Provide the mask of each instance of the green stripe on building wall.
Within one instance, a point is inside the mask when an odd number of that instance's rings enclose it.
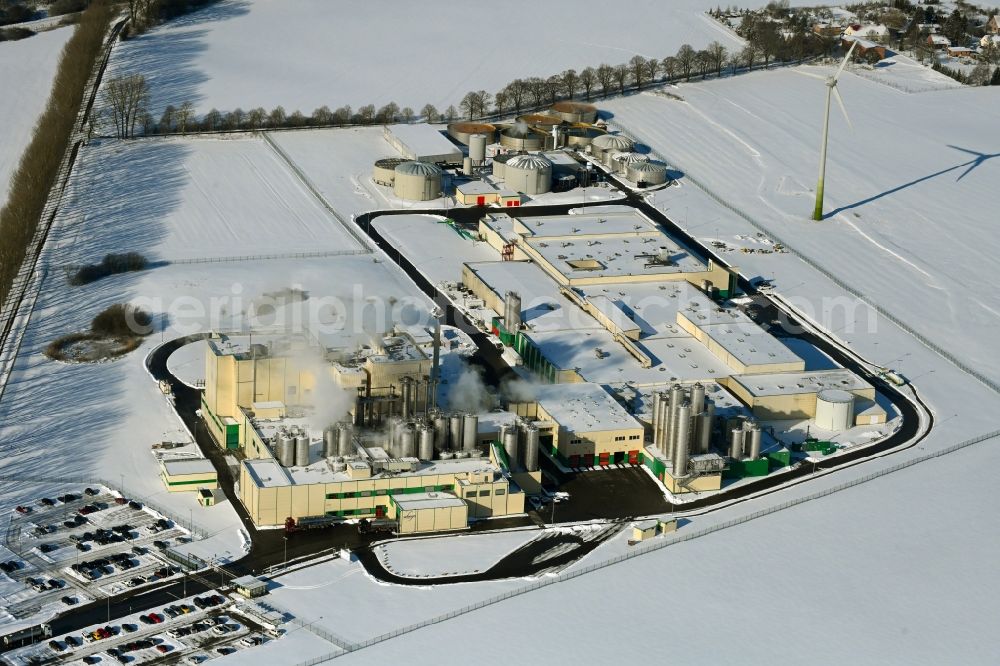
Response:
[[[203,480],[181,481],[166,481],[167,486],[177,486],[184,485],[203,484],[218,483],[218,479],[207,479]]]

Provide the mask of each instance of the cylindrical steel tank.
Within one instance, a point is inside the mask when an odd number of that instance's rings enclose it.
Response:
[[[648,162],[650,158],[643,154],[632,152],[617,152],[613,154],[613,161],[616,172],[623,175],[627,174],[628,167],[633,164]]]
[[[546,132],[538,132],[524,125],[516,125],[507,128],[501,131],[499,141],[502,146],[509,149],[521,151],[537,151],[543,149],[548,135]]]
[[[519,462],[518,455],[518,430],[516,425],[504,425],[501,429],[501,441],[509,462],[511,469],[515,468]]]
[[[471,157],[467,156],[463,158],[463,166],[462,170],[464,174],[468,175],[472,175],[473,169],[473,161]]]
[[[607,133],[598,128],[583,125],[566,128],[563,133],[565,140],[567,146],[576,149],[584,149],[590,145],[594,139]]]
[[[661,418],[661,392],[657,391],[652,394],[651,405],[651,425],[653,446],[658,447],[660,443],[659,432]]]
[[[464,122],[456,122],[448,125],[447,131],[450,136],[459,142],[466,145],[470,145],[472,136],[478,134],[488,137],[488,144],[494,141],[496,134],[496,127],[488,123]]]
[[[373,173],[372,178],[375,183],[390,187],[394,185],[395,179],[395,169],[407,160],[399,158],[385,158],[376,161],[373,167]]]
[[[677,417],[678,421],[676,430],[677,436],[672,459],[673,463],[673,472],[675,477],[687,475],[687,471],[691,437],[690,427],[691,421],[691,407],[690,403],[683,403],[677,411]]]
[[[434,456],[435,432],[434,426],[430,424],[422,424],[419,430],[419,434],[418,457],[422,460],[432,460]]]
[[[479,133],[469,136],[469,157],[474,165],[478,166],[484,163],[486,157],[487,135]]]
[[[441,196],[443,171],[436,165],[424,162],[408,161],[400,164],[396,167],[393,188],[394,195],[404,200],[423,201],[432,200]]]
[[[276,448],[276,456],[280,465],[287,467],[295,465],[295,441],[293,437],[286,432],[278,434],[278,442]]]
[[[461,450],[463,445],[463,419],[461,414],[454,414],[450,416],[449,425],[449,445],[452,450]]]
[[[411,414],[412,394],[413,389],[411,377],[403,377],[401,381],[401,405],[400,414],[403,419],[409,418]]]
[[[756,459],[760,457],[761,443],[762,432],[758,423],[749,433],[749,457],[752,459]]]
[[[475,450],[478,443],[478,416],[474,414],[466,414],[463,419],[462,449],[466,451],[470,451]]]
[[[539,155],[522,155],[509,160],[504,168],[504,182],[509,189],[531,195],[545,193],[551,191],[552,181],[552,162]]]
[[[850,429],[853,425],[854,395],[846,391],[838,389],[827,389],[817,393],[815,421],[818,428],[825,430],[838,432]]]
[[[670,393],[669,421],[667,434],[666,445],[664,452],[669,458],[673,458],[676,446],[679,421],[679,411],[685,399],[685,392],[682,386],[678,384],[674,384],[671,388]]]
[[[417,454],[416,433],[413,423],[406,423],[400,428],[399,449],[399,457],[412,457]]]
[[[516,121],[530,127],[535,128],[546,133],[550,133],[552,127],[559,125],[564,121],[556,115],[544,113],[533,113],[531,114],[525,114],[517,117]]]
[[[294,462],[295,466],[307,466],[310,462],[310,447],[309,436],[306,434],[300,434],[295,439]]]
[[[699,454],[708,453],[710,448],[712,430],[714,423],[714,418],[707,410],[696,417],[698,422],[698,442],[697,451]]]
[[[669,443],[668,439],[670,431],[670,419],[672,414],[670,407],[670,393],[665,391],[660,393],[660,418],[656,440],[661,451],[666,454],[669,449]]]
[[[338,455],[338,448],[339,426],[330,426],[324,429],[324,439],[323,456],[329,458]]]
[[[523,448],[523,459],[522,463],[525,470],[529,472],[534,472],[539,470],[539,429],[533,424],[530,423],[525,426],[523,436],[524,443]]]
[[[492,171],[495,178],[503,179],[505,171],[505,166],[508,161],[517,156],[514,154],[505,153],[507,154],[498,154],[494,156],[492,164]]]
[[[346,456],[354,454],[353,439],[353,428],[352,424],[345,422],[340,425],[338,441],[338,456]]]
[[[448,448],[449,430],[449,419],[447,415],[438,412],[433,418],[435,433],[435,444],[438,450],[444,450]]]
[[[732,428],[730,432],[730,439],[729,456],[734,459],[739,460],[743,458],[744,430],[741,428]]]
[[[690,398],[692,409],[692,414],[697,415],[702,413],[705,408],[705,395],[706,393],[704,385],[699,382],[694,384],[691,388],[690,393]]]
[[[632,141],[624,136],[618,135],[605,134],[594,138],[590,145],[592,146],[592,154],[596,157],[603,158],[606,152],[628,152],[632,151],[634,145]]]
[[[571,101],[560,101],[552,106],[550,112],[566,122],[573,123],[594,123],[597,119],[598,110],[596,106],[587,103]]]
[[[626,178],[638,185],[659,185],[667,182],[667,166],[658,162],[648,162],[636,162],[628,165],[626,172]]]

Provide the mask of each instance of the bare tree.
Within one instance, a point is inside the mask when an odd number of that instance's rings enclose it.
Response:
[[[526,82],[531,103],[533,107],[541,107],[547,96],[547,85],[545,80],[539,77],[531,77]]]
[[[752,71],[755,60],[757,56],[757,48],[752,44],[748,43],[740,52],[741,60],[746,66],[749,71]]]
[[[505,87],[509,103],[513,106],[515,113],[520,114],[524,104],[528,93],[528,85],[523,79],[516,79]]]
[[[726,64],[730,71],[730,75],[735,75],[738,68],[739,68],[741,61],[741,53],[731,53],[727,59]]]
[[[659,60],[655,58],[646,59],[645,72],[646,79],[651,82],[655,82],[659,74],[661,65]]]
[[[488,92],[484,90],[480,90],[476,92],[477,113],[480,118],[488,114],[489,109],[493,102],[493,96]]]
[[[348,105],[340,107],[333,112],[333,120],[335,124],[342,126],[350,123],[353,117],[352,108]]]
[[[704,80],[711,69],[713,65],[712,57],[707,50],[699,50],[696,55],[696,66],[702,78]]]
[[[459,105],[459,107],[467,117],[468,119],[472,119],[477,105],[476,98],[476,93],[470,91],[464,96]]]
[[[241,108],[238,107],[226,115],[226,122],[225,122],[227,129],[241,129],[244,123],[245,113]]]
[[[567,98],[571,99],[575,96],[580,84],[580,78],[575,69],[567,69],[562,73],[561,78],[562,89]]]
[[[410,123],[413,121],[415,114],[413,108],[406,106],[400,111],[400,115],[402,119],[405,123]]]
[[[553,105],[558,99],[562,89],[562,81],[560,75],[552,75],[545,80],[545,87],[547,100],[549,105]]]
[[[376,112],[375,105],[369,104],[363,106],[358,109],[357,114],[358,120],[360,124],[371,124],[375,117]]]
[[[286,123],[292,127],[301,127],[308,124],[309,120],[301,111],[297,110],[288,116]]]
[[[635,55],[630,60],[628,64],[631,71],[631,75],[632,81],[637,88],[640,89],[646,80],[646,59],[640,55]]]
[[[394,102],[390,102],[379,109],[376,116],[377,121],[381,123],[395,123],[399,114],[399,106]]]
[[[603,96],[606,96],[610,94],[615,78],[615,73],[614,68],[607,64],[601,64],[596,71],[596,75],[601,87]]]
[[[629,65],[621,64],[613,68],[614,78],[618,85],[619,94],[624,94],[630,73]]]
[[[587,100],[590,100],[594,88],[597,83],[597,78],[595,70],[591,67],[587,67],[580,73],[579,80],[580,84],[583,88]]]
[[[720,43],[718,41],[714,41],[709,44],[706,50],[711,59],[711,63],[715,70],[717,76],[721,76],[721,72],[726,60],[727,52],[726,48]]]
[[[176,108],[172,105],[167,105],[161,115],[159,122],[159,127],[161,132],[171,132],[175,129],[176,115]]]
[[[449,107],[445,110],[444,115],[446,122],[450,123],[454,121],[458,116],[458,112],[454,105],[449,105]]]
[[[676,57],[672,56],[667,56],[662,60],[661,67],[667,81],[672,81],[674,77],[680,69],[680,67]]]
[[[134,137],[135,132],[135,126],[137,122],[145,113],[149,96],[148,87],[144,77],[139,74],[130,74],[111,79],[105,84],[103,95],[107,106],[110,110],[111,117],[115,125],[117,137],[122,139]]]
[[[692,72],[695,66],[697,54],[695,50],[688,44],[683,44],[679,49],[676,55],[679,71],[684,76],[685,81],[689,81]]]
[[[287,115],[282,105],[279,105],[271,111],[268,117],[268,122],[271,127],[280,127],[284,125],[287,119]]]
[[[500,89],[494,96],[495,109],[498,116],[503,116],[504,110],[508,108],[509,95],[506,89]]]
[[[221,112],[214,108],[207,113],[205,115],[202,120],[202,127],[204,130],[213,131],[221,128],[223,124],[223,118]]]
[[[177,129],[182,133],[186,133],[189,122],[193,119],[194,111],[193,105],[190,101],[186,101],[177,109],[176,116]]]
[[[248,126],[254,130],[258,130],[262,128],[268,116],[267,111],[262,107],[257,107],[252,109],[247,113],[246,120]]]
[[[332,111],[330,110],[328,106],[324,105],[314,110],[312,117],[314,123],[322,126],[331,125],[334,119]]]
[[[421,116],[429,123],[434,123],[437,118],[439,114],[438,111],[434,105],[428,103],[422,108],[421,112]]]

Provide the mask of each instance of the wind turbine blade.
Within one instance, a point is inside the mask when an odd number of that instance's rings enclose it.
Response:
[[[842,113],[850,128],[853,133],[854,130],[853,125],[849,117],[844,103],[837,87],[833,87],[832,90],[835,97]]]
[[[853,41],[849,49],[836,73],[833,78],[834,81],[837,81],[840,75],[844,69],[853,51],[857,45],[857,41]]]

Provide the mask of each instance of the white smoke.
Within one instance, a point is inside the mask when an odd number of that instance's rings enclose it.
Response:
[[[346,419],[354,405],[356,398],[356,392],[338,386],[330,374],[330,366],[317,348],[310,348],[296,353],[292,358],[293,366],[301,373],[308,373],[315,379],[311,394],[308,398],[303,397],[303,403],[310,408],[306,412],[306,420],[312,435],[317,437],[327,426]]]
[[[500,391],[502,396],[507,400],[511,402],[526,402],[535,401],[537,394],[537,382],[521,378],[516,378],[503,381]]]
[[[494,397],[485,384],[479,370],[473,366],[465,365],[457,380],[448,386],[448,407],[452,410],[473,413],[479,413],[491,410],[494,405]]]

